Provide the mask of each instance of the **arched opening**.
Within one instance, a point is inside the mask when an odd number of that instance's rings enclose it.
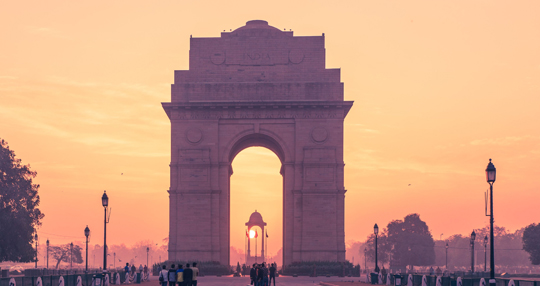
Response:
[[[246,142],[240,142],[238,151],[233,151],[232,166],[233,173],[230,178],[230,264],[235,266],[237,262],[245,263],[247,251],[247,240],[250,239],[246,234],[247,228],[245,224],[249,219],[251,214],[256,211],[260,213],[267,224],[265,228],[265,234],[261,233],[261,228],[255,226],[251,229],[257,231],[258,238],[251,238],[251,254],[255,256],[255,244],[257,239],[257,256],[261,257],[262,251],[261,247],[262,237],[264,235],[266,247],[265,252],[266,260],[281,264],[283,239],[283,178],[280,172],[282,164],[280,158],[272,151],[266,147],[247,147],[251,145],[259,146],[263,144],[254,144],[251,140]]]

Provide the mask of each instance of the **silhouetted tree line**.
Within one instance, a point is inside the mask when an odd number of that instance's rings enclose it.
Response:
[[[448,269],[466,271],[470,269],[472,252],[470,236],[464,236],[460,234],[453,235],[445,240],[434,240],[426,223],[420,219],[419,214],[410,214],[402,220],[395,220],[391,222],[378,234],[378,257],[379,267],[403,268],[407,267],[411,269],[415,266],[437,266],[443,268],[448,260]],[[519,267],[529,267],[535,265],[540,265],[540,224],[532,224],[512,233],[502,227],[494,226],[495,244],[495,262],[498,272],[505,272],[512,268]],[[475,229],[476,237],[474,254],[476,271],[483,271],[485,262],[487,259],[489,269],[489,242],[484,248],[484,237],[489,235],[489,226],[479,229]],[[374,268],[375,255],[374,242],[376,236],[372,233],[362,247],[356,247],[358,256],[357,264],[362,265],[364,257],[365,248],[367,259],[371,265],[367,265],[368,269]],[[448,242],[448,251],[445,249]]]

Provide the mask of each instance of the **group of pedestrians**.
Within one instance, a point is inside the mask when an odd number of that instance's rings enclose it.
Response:
[[[131,283],[135,281],[136,279],[137,269],[134,264],[130,267],[128,262],[124,268],[125,274],[125,283]],[[139,267],[138,273],[141,273],[141,280],[144,281],[149,281],[149,276],[148,269],[146,265],[145,265],[143,269],[142,263]]]
[[[166,265],[163,265],[161,270],[159,274],[159,280],[162,286],[197,286],[197,278],[199,274],[199,270],[197,267],[197,263],[193,263],[190,268],[190,264],[186,264],[186,268],[183,268],[183,265],[178,265],[178,268],[175,268],[175,264],[172,264],[169,270],[166,269]]]
[[[262,264],[253,264],[250,271],[251,285],[258,286],[270,286],[273,280],[275,286],[276,265],[273,262],[268,269],[266,266],[266,263],[263,262]]]

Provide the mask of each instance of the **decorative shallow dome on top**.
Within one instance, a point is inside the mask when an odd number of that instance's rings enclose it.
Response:
[[[258,225],[266,225],[266,224],[263,220],[262,216],[259,212],[255,211],[250,216],[249,220],[246,224],[247,226]]]
[[[276,31],[280,31],[280,30],[274,27],[269,25],[267,21],[261,20],[252,20],[247,22],[246,21],[246,25],[241,27],[234,30],[233,33],[236,32],[244,30],[255,29],[267,29]]]

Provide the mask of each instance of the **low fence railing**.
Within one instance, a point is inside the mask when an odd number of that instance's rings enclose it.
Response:
[[[454,273],[447,276],[426,275],[408,274],[398,274],[401,281],[397,284],[404,286],[489,286],[489,277],[473,277],[475,276],[464,277],[457,275]],[[540,281],[533,280],[517,279],[498,277],[496,277],[496,286],[540,286]],[[373,284],[396,285],[396,274],[388,274],[385,276],[368,274],[365,281]],[[374,284],[372,281],[373,279],[378,279]]]
[[[25,276],[21,276],[5,278],[0,278],[0,286],[98,286],[95,282],[95,277],[99,278],[99,286],[119,285],[122,284],[140,283],[143,281],[149,281],[149,273],[140,272],[127,274],[123,271],[108,273],[102,280],[102,273],[75,274],[61,275],[48,275],[32,277]]]

